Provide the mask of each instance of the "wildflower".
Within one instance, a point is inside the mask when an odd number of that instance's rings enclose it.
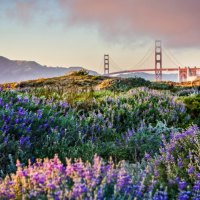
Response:
[[[190,198],[190,196],[191,192],[189,191],[181,191],[178,195],[178,200],[189,200]]]
[[[50,190],[55,190],[56,189],[56,185],[50,182],[50,183],[47,184],[47,188],[52,189]],[[42,182],[44,182],[43,179]],[[40,182],[41,184],[41,179]]]
[[[153,197],[153,200],[168,200],[168,196],[166,191],[159,190],[157,191],[156,192]]]
[[[180,181],[178,184],[180,190],[182,190],[186,188],[187,184],[185,181]]]
[[[190,175],[191,174],[194,172],[194,167],[192,166],[190,166],[187,171]]]
[[[145,158],[146,160],[150,160],[151,159],[151,155],[147,153],[145,153]]]
[[[200,181],[198,181],[200,180],[196,181],[193,187],[193,190],[196,191],[200,192]]]

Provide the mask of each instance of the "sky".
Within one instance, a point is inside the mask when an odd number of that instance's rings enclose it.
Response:
[[[50,0],[46,1],[42,0],[0,0],[0,56],[4,56],[13,60],[33,60],[43,65],[68,67],[73,66],[80,66],[103,73],[103,58],[104,54],[109,54],[111,58],[111,71],[117,71],[123,69],[150,68],[154,67],[154,48],[156,39],[162,40],[163,54],[163,67],[190,66],[200,66],[200,25],[199,21],[200,17],[200,0],[134,0]]]

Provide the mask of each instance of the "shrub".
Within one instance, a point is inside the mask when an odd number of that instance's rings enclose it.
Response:
[[[66,166],[61,163],[57,155],[52,159],[44,159],[44,161],[38,158],[34,164],[29,160],[29,165],[25,168],[18,160],[16,174],[8,176],[0,182],[0,196],[4,199],[52,199],[89,199],[132,199],[130,198],[143,199],[199,199],[200,195],[200,170],[199,166],[200,152],[200,129],[196,126],[192,126],[184,131],[175,133],[173,132],[168,143],[163,135],[163,146],[160,150],[160,155],[153,157],[146,153],[145,158],[141,163],[130,164],[122,162],[115,166],[111,159],[106,163],[99,157],[95,155],[92,163],[86,162],[84,163],[81,159],[77,159],[73,162],[67,158]]]
[[[148,153],[148,155],[152,157],[157,153],[158,153],[160,148],[162,145],[162,135],[164,134],[168,141],[170,137],[170,134],[172,134],[178,131],[178,129],[173,127],[169,128],[167,126],[165,123],[159,121],[154,128],[152,125],[145,125],[143,122],[141,125],[137,130],[131,129],[133,130],[128,130],[124,136],[123,137],[124,143],[121,144],[126,147],[128,151],[127,153],[128,155],[132,155],[134,157],[131,159],[126,159],[129,160],[133,160],[136,162],[140,161],[144,158],[146,153]]]
[[[182,89],[176,92],[176,95],[179,96],[189,96],[194,94],[198,94],[200,92],[195,88],[189,88],[185,89]]]
[[[86,69],[82,69],[78,71],[71,72],[70,75],[75,76],[85,76],[89,74],[89,71],[85,70]]]
[[[153,160],[154,165],[149,172],[149,176],[154,179],[155,182],[154,187],[154,191],[161,186],[167,189],[168,199],[200,199],[200,186],[199,188],[200,181],[200,170],[199,166],[200,154],[200,132],[197,126],[192,126],[180,133],[172,134],[171,140],[168,142],[163,138],[164,147],[160,151],[161,155]],[[148,180],[148,176],[145,178]],[[147,183],[149,188],[148,181]]]
[[[190,117],[186,112],[185,106],[180,102],[176,102],[174,98],[168,94],[144,88],[139,88],[126,93],[111,97],[109,96],[105,97],[100,95],[99,99],[95,99],[95,95],[87,96],[79,96],[83,100],[76,103],[74,107],[70,106],[67,102],[59,100],[47,99],[45,97],[37,98],[26,93],[22,95],[18,92],[14,91],[4,91],[0,92],[0,145],[1,151],[0,168],[4,174],[10,173],[14,168],[10,166],[10,160],[7,156],[10,154],[14,162],[19,158],[24,165],[29,158],[35,159],[36,158],[53,157],[56,152],[63,162],[65,156],[82,157],[86,160],[90,160],[96,152],[106,160],[111,154],[114,160],[119,161],[123,159],[133,162],[140,160],[146,151],[153,155],[156,151],[159,145],[160,139],[160,134],[153,128],[149,126],[156,127],[158,121],[165,122],[166,127],[183,128],[188,126]],[[123,137],[127,134],[129,130],[134,130],[138,132],[126,146]],[[137,156],[133,156],[133,150],[137,152]],[[140,130],[142,122],[145,129]],[[166,130],[164,134],[168,134]],[[137,145],[140,144],[141,148]]]
[[[118,91],[125,92],[133,88],[142,87],[147,87],[151,85],[151,82],[142,78],[138,77],[133,77],[135,78],[130,78],[115,80],[117,81],[110,80],[114,82],[113,83],[109,88],[106,88],[112,91],[116,91],[114,92]]]
[[[188,110],[188,112],[189,112],[193,119],[193,123],[198,124],[196,125],[200,126],[200,94],[195,94],[197,95],[193,95],[186,97],[182,98],[182,100],[185,104]]]

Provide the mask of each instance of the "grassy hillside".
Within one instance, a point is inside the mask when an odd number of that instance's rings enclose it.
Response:
[[[200,104],[199,91],[195,88],[176,87],[165,83],[152,83],[140,78],[131,78],[127,79],[88,75],[86,71],[79,71],[60,77],[15,83],[1,85],[0,94],[0,178],[0,199],[134,199],[184,199],[186,194],[189,199],[199,199],[199,163],[200,129],[199,112]]]
[[[120,91],[124,90],[126,91],[130,89],[131,88],[141,86],[149,86],[151,81],[147,81],[141,78],[120,78],[101,76],[97,76],[89,75],[87,71],[83,70],[79,71],[70,73],[64,76],[50,78],[46,78],[27,81],[23,81],[18,83],[14,83],[0,84],[1,88],[21,89],[25,89],[44,88],[51,90],[56,90],[59,92],[68,92],[72,90],[73,90],[77,92],[81,92],[93,90],[101,90],[105,89]]]

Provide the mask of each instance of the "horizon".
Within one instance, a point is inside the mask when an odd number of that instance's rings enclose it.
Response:
[[[157,38],[162,40],[163,48],[175,57],[173,62],[164,57],[163,60],[163,67],[172,67],[178,63],[182,66],[200,66],[200,60],[198,55],[200,54],[200,41],[198,37],[200,33],[198,25],[198,17],[200,17],[198,10],[200,3],[198,0],[193,0],[189,2],[185,0],[168,1],[162,3],[155,0],[143,1],[145,0],[123,1],[117,0],[101,1],[101,3],[88,0],[84,3],[80,0],[76,0],[72,2],[68,0],[51,0],[45,3],[40,0],[33,1],[17,0],[10,1],[2,0],[0,4],[0,15],[1,19],[0,24],[2,36],[1,37],[1,56],[6,57],[12,60],[19,60],[34,61],[42,65],[52,66],[67,67],[79,66],[101,73],[103,72],[103,55],[108,53],[114,61],[113,68],[119,66],[125,70],[133,68],[143,57],[149,48],[154,49],[154,42]],[[152,55],[143,66],[138,66],[138,68],[143,68],[147,66],[154,66],[154,55]]]

